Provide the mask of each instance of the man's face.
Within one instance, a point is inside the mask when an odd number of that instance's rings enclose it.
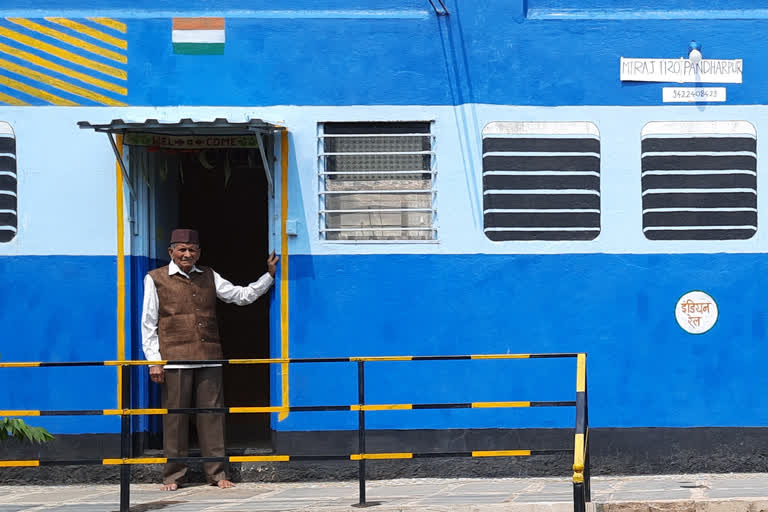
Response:
[[[198,260],[201,252],[200,248],[197,244],[181,243],[177,243],[169,247],[169,254],[174,263],[183,271],[186,273],[190,272]]]

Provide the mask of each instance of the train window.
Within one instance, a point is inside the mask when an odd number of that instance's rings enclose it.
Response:
[[[592,122],[491,122],[482,131],[483,163],[483,205],[485,234],[491,241],[575,241],[596,239],[600,232],[600,139],[597,127]]]
[[[17,181],[16,144],[14,132],[9,123],[0,121],[0,243],[11,241],[16,235],[18,227],[17,216]]]
[[[327,122],[319,125],[320,234],[322,239],[338,241],[351,240],[365,240],[420,241],[436,239],[435,210],[433,141],[430,122]]]
[[[649,122],[641,131],[642,163],[642,206],[643,232],[649,240],[722,240],[751,238],[757,232],[757,188],[756,130],[751,123],[744,121],[698,121],[694,122]]]

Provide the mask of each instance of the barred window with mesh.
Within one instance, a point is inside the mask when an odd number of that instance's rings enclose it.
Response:
[[[483,194],[484,232],[491,241],[563,241],[594,240],[600,233],[600,143],[598,128],[591,122],[492,122],[485,126],[482,135],[483,159]]]
[[[320,234],[322,239],[339,241],[350,240],[436,240],[433,141],[430,122],[328,122],[319,125]]]
[[[0,122],[0,243],[11,241],[16,235],[18,229],[17,212],[17,176],[16,153],[16,142],[12,126],[6,122]]]
[[[643,232],[649,240],[722,240],[751,238],[757,232],[757,188],[756,130],[751,123],[744,121],[699,121],[695,122],[650,122],[641,131],[642,156],[642,206]]]

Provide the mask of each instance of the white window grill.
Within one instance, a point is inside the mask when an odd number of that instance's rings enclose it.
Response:
[[[327,122],[319,125],[318,146],[319,210],[319,230],[321,239],[332,241],[430,241],[437,240],[434,142],[430,122]]]
[[[600,139],[597,127],[592,122],[491,122],[482,131],[483,157],[483,205],[485,234],[491,241],[578,241],[595,239],[600,234]]]
[[[651,240],[715,240],[750,239],[757,231],[757,184],[756,129],[748,121],[684,121],[680,122],[649,122],[641,131],[641,153],[642,213],[644,235]]]
[[[16,236],[18,228],[18,202],[17,198],[18,188],[16,149],[16,141],[13,129],[9,123],[0,121],[0,243],[9,242]]]

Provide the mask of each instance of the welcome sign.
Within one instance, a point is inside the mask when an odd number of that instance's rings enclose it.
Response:
[[[129,145],[142,146],[151,146],[164,148],[189,149],[232,148],[259,148],[258,137],[254,135],[191,135],[177,136],[160,134],[128,132],[125,136],[124,142]]]
[[[723,60],[715,59],[705,59],[696,63],[684,58],[674,59],[628,58],[621,57],[620,66],[620,81],[656,82],[699,83],[742,83],[742,59]]]

